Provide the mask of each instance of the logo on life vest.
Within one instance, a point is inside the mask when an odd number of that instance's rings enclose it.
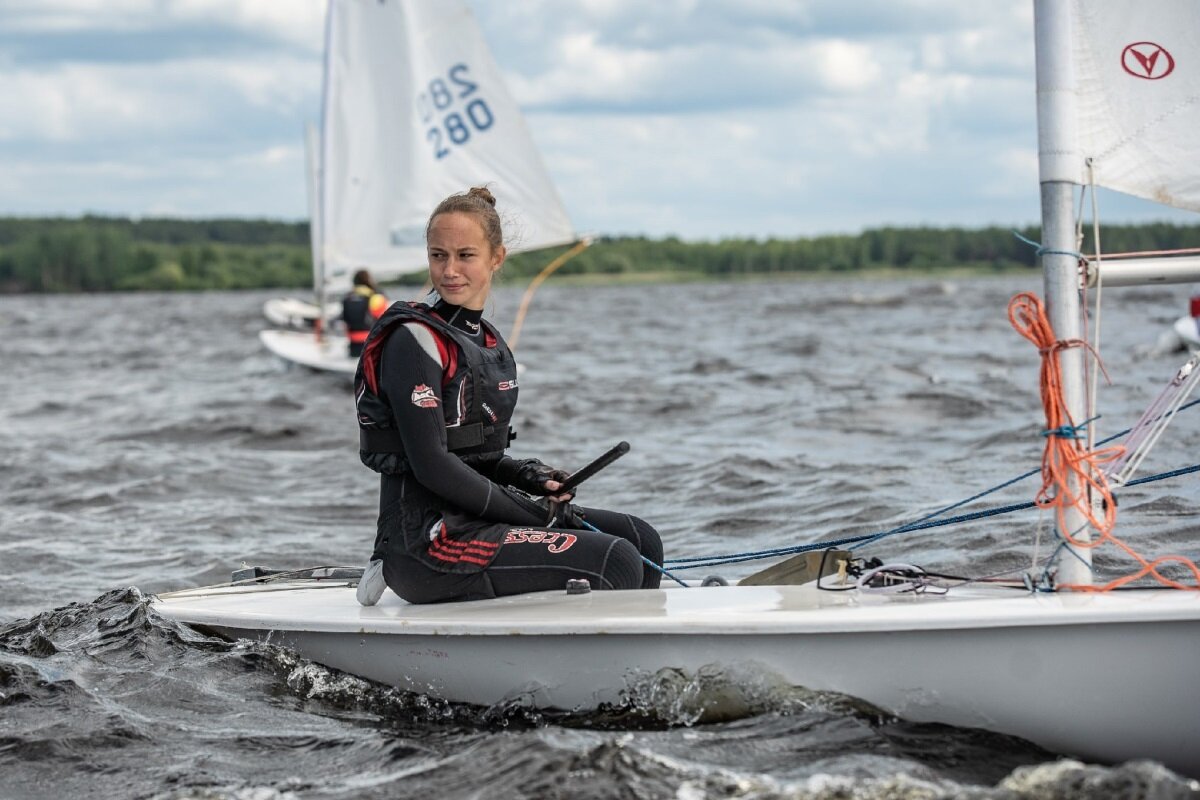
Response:
[[[518,388],[518,384],[516,379],[510,380],[500,381],[497,385],[498,390],[505,391]]]
[[[481,404],[482,409],[488,416],[492,422],[496,422],[498,419],[498,417],[491,407],[486,403]]]
[[[1175,69],[1175,61],[1169,52],[1158,44],[1151,42],[1135,42],[1125,47],[1121,55],[1123,69],[1129,74],[1135,77],[1150,80],[1156,80],[1166,77]]]
[[[423,384],[419,384],[413,387],[411,398],[411,402],[415,405],[422,408],[433,408],[437,406],[439,402],[433,391],[429,386]]]
[[[547,544],[550,553],[559,553],[569,549],[577,540],[577,536],[573,534],[533,529],[510,529],[506,534],[503,544],[519,544],[524,543],[539,544]]]

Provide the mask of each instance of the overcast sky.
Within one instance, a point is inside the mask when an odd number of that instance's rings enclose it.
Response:
[[[468,0],[520,105],[575,226],[581,232],[711,239],[729,237],[803,236],[885,225],[1024,225],[1038,220],[1031,0]],[[147,215],[261,217],[296,220],[306,218],[302,126],[319,118],[324,0],[0,0],[0,215]],[[1154,205],[1108,193],[1101,200],[1102,219],[1198,221],[1195,214],[1173,213]]]

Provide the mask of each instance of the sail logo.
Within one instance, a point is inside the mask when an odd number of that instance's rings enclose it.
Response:
[[[1140,79],[1155,80],[1163,78],[1172,73],[1175,67],[1175,60],[1166,49],[1154,42],[1137,42],[1126,46],[1122,54],[1122,67],[1129,74]]]

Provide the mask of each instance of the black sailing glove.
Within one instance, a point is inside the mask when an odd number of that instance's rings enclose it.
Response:
[[[563,481],[568,477],[568,473],[562,470],[550,467],[537,459],[507,460],[496,467],[498,480],[528,494],[543,496],[553,493],[544,486],[546,480]]]

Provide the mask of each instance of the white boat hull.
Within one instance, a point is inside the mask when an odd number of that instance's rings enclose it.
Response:
[[[322,317],[321,309],[314,303],[290,297],[286,298],[273,298],[264,302],[263,313],[268,321],[279,327],[311,331],[317,319],[335,320],[341,318],[342,306],[341,300],[327,303]]]
[[[313,332],[268,329],[259,332],[260,342],[271,352],[288,362],[317,370],[353,375],[359,359],[349,356],[347,339],[344,334],[331,333],[319,337]]]
[[[185,591],[157,597],[152,605],[161,615],[233,638],[269,639],[319,663],[400,688],[460,702],[483,704],[520,700],[542,708],[585,709],[620,700],[622,691],[665,668],[695,673],[705,667],[748,668],[789,684],[850,694],[907,719],[982,728],[1022,737],[1056,752],[1108,763],[1150,757],[1184,774],[1200,777],[1200,700],[1195,669],[1200,660],[1200,593],[1154,590],[1097,595],[1030,595],[1010,590],[956,589],[948,597],[821,592],[810,586],[680,588],[578,595],[549,592],[479,602],[413,606],[386,592],[377,607],[362,608],[346,585],[312,588],[312,582]]]

